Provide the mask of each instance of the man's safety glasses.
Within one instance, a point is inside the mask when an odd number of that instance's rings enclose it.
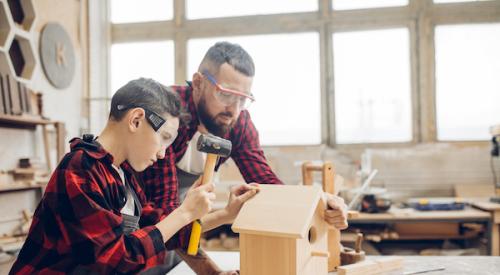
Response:
[[[208,71],[204,70],[202,74],[210,83],[216,87],[216,91],[215,96],[218,101],[225,106],[229,106],[233,105],[237,103],[239,108],[243,110],[248,108],[255,100],[253,95],[238,91],[222,87]]]

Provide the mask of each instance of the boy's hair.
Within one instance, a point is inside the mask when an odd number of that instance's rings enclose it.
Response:
[[[255,68],[253,60],[249,54],[239,45],[224,41],[218,42],[211,47],[209,49],[205,55],[199,67],[199,72],[204,72],[202,71],[207,70],[214,75],[218,73],[219,69],[222,64],[227,63],[233,67],[237,71],[249,77],[253,77],[255,73]]]
[[[120,121],[131,108],[141,107],[154,112],[159,115],[166,113],[179,118],[181,126],[189,123],[190,115],[184,111],[178,94],[172,91],[167,87],[152,79],[144,78],[141,78],[131,81],[116,91],[111,100],[111,108],[109,116],[109,120]]]

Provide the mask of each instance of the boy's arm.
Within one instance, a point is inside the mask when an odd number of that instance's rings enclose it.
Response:
[[[123,273],[136,272],[163,263],[165,251],[162,235],[155,226],[147,226],[128,235],[123,234],[122,217],[114,212],[109,204],[109,199],[103,194],[101,185],[90,172],[80,170],[75,172],[71,171],[64,171],[64,177],[65,183],[58,183],[63,185],[65,190],[57,194],[58,198],[54,211],[62,234],[73,249],[74,257],[79,264],[88,266],[102,273]],[[111,185],[104,188],[113,188]]]

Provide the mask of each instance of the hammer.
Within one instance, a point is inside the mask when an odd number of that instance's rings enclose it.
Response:
[[[208,134],[209,135],[201,135],[198,139],[197,143],[197,147],[198,151],[207,153],[207,158],[205,163],[204,170],[201,181],[202,185],[207,183],[211,181],[214,173],[215,166],[217,162],[219,156],[226,157],[230,155],[232,147],[232,143],[228,140],[226,140],[216,136]],[[189,243],[187,251],[187,254],[192,256],[197,255],[198,251],[201,234],[201,222],[199,219],[193,222]]]

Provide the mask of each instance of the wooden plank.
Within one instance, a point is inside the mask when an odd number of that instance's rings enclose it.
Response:
[[[26,113],[28,114],[32,114],[31,105],[31,99],[27,89],[26,85],[23,84],[23,91],[22,89],[23,96],[25,100]]]
[[[66,152],[65,148],[66,142],[65,144],[66,133],[65,124],[62,122],[55,122],[54,126],[56,130],[56,144],[57,158],[56,162],[59,162],[63,157]]]
[[[240,275],[252,275],[256,274],[263,275],[290,274],[297,274],[296,266],[296,254],[297,248],[295,239],[253,235],[249,234],[240,234]]]
[[[402,210],[394,208],[391,208],[388,213],[376,213],[372,214],[368,213],[359,213],[359,217],[354,217],[350,220],[351,222],[362,221],[403,221],[407,222],[412,221],[431,220],[444,221],[448,220],[465,219],[479,219],[483,218],[485,219],[490,218],[490,214],[484,211],[479,210],[472,208],[463,210],[443,211],[418,211],[410,209],[406,210]]]
[[[11,113],[11,105],[10,94],[7,79],[7,75],[2,75],[1,81],[2,79],[1,85],[3,98],[4,104],[4,112],[6,115],[10,115]]]
[[[342,266],[338,267],[338,275],[365,275],[384,274],[390,271],[401,269],[403,266],[403,257],[392,256],[391,257],[383,258],[372,260],[367,260],[354,264]]]
[[[460,236],[460,227],[458,223],[453,223],[451,222],[447,223],[425,222],[419,223],[398,223],[394,225],[394,230],[401,236],[408,236],[408,235],[412,236],[427,235],[452,236]]]
[[[4,100],[3,91],[3,76],[4,75],[0,74],[0,115],[5,114]]]
[[[317,207],[320,201],[325,204],[321,197],[322,193],[319,186],[305,186],[285,185],[277,186],[264,184],[260,186],[260,192],[253,198],[244,204],[232,226],[233,231],[240,233],[246,233],[271,236],[275,236],[299,238],[305,238]]]
[[[500,256],[500,224],[494,224],[492,225],[491,244],[491,256]]]
[[[11,114],[16,115],[20,115],[22,114],[21,105],[19,98],[19,92],[17,82],[13,76],[7,75],[7,84],[9,91],[11,103]]]
[[[26,104],[23,92],[23,88],[24,84],[17,82],[17,88],[19,100],[21,108],[21,112],[22,114],[27,113],[26,110]]]
[[[25,84],[20,82],[18,82],[18,89],[21,108],[23,114],[27,114],[28,113],[27,110],[25,94],[24,92],[25,88]]]
[[[43,137],[44,149],[45,156],[47,168],[50,174],[52,171],[52,165],[50,155],[49,141],[49,137],[48,130],[46,125],[43,125],[42,128]]]
[[[456,197],[467,198],[474,198],[487,197],[487,198],[491,197],[494,192],[494,186],[491,184],[456,184],[454,188],[455,190],[455,195]]]

